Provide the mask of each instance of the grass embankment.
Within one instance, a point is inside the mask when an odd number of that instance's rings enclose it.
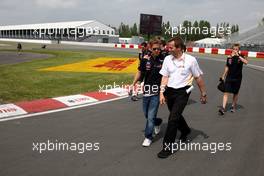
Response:
[[[62,96],[81,93],[98,90],[99,85],[113,84],[113,82],[119,83],[131,83],[133,76],[132,74],[121,74],[99,73],[58,72],[38,71],[39,69],[67,64],[74,63],[90,59],[94,59],[100,57],[135,57],[135,54],[111,52],[87,51],[79,50],[81,51],[55,50],[28,50],[27,52],[49,54],[53,55],[51,58],[32,61],[18,64],[8,65],[0,65],[0,103],[15,102]],[[12,52],[16,50],[8,50]]]

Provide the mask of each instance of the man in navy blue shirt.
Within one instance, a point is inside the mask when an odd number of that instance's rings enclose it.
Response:
[[[161,53],[161,44],[160,40],[154,40],[150,42],[150,46],[151,54],[146,54],[140,61],[137,74],[136,75],[132,85],[135,86],[137,82],[138,82],[141,78],[144,83],[143,90],[143,107],[144,115],[146,119],[145,136],[145,138],[142,144],[145,148],[151,145],[153,138],[153,133],[158,134],[160,130],[160,125],[163,121],[157,117],[158,110],[159,106],[159,101],[160,85],[162,76],[159,72],[162,67],[162,62],[163,64],[164,57]],[[144,73],[143,75],[141,74]]]

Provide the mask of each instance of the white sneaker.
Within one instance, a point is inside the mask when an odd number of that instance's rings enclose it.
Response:
[[[157,135],[160,133],[161,127],[159,126],[155,126],[154,129],[154,134]]]
[[[151,144],[152,142],[153,141],[147,138],[145,138],[142,144],[142,146],[147,147],[149,147]]]

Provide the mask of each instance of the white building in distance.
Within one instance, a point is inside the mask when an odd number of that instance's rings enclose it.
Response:
[[[5,39],[28,39],[33,40],[31,39],[42,40],[54,40],[58,42],[63,41],[89,42],[100,43],[118,43],[119,36],[115,34],[115,30],[108,26],[95,20],[91,20],[87,21],[80,21],[62,22],[48,23],[34,24],[16,25],[0,26],[0,38]]]

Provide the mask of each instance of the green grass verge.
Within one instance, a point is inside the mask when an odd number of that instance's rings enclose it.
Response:
[[[38,71],[38,69],[83,61],[84,60],[93,59],[99,57],[138,57],[134,54],[114,52],[86,51],[80,50],[81,51],[46,50],[28,50],[27,52],[41,53],[54,55],[50,58],[17,64],[9,65],[0,65],[0,103],[16,102],[21,101],[25,101],[46,98],[62,96],[81,93],[98,90],[99,85],[113,84],[114,81],[119,84],[124,83],[131,83],[133,76],[132,74],[120,74],[98,73],[85,73],[63,72],[48,72]],[[7,50],[11,52],[16,50]]]

